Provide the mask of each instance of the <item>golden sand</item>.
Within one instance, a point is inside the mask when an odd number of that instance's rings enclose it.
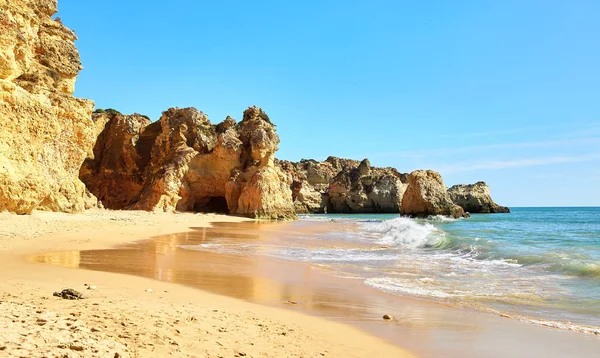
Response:
[[[66,354],[70,357],[161,357],[171,355],[177,357],[253,356],[258,357],[410,357],[410,353],[353,327],[287,310],[259,305],[181,285],[128,275],[68,268],[29,262],[24,258],[37,253],[64,251],[62,262],[71,261],[74,267],[80,259],[79,250],[98,250],[150,237],[188,231],[190,227],[207,227],[212,222],[239,222],[243,219],[214,215],[174,214],[158,214],[142,212],[117,212],[97,210],[75,215],[37,212],[30,216],[0,214],[0,274],[4,278],[0,283],[0,355],[15,356],[62,356]],[[52,296],[53,292],[67,287],[74,288],[87,296],[84,300],[65,300]],[[168,277],[169,272],[154,273]],[[170,250],[168,244],[160,250]]]

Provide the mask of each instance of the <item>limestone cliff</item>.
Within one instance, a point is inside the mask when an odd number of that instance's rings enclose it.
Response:
[[[57,12],[57,0],[0,0],[0,128],[0,212],[5,210],[22,214],[30,213],[34,209],[73,212],[82,210],[95,204],[95,199],[87,193],[84,185],[78,178],[78,169],[93,145],[94,131],[91,119],[92,102],[73,97],[75,79],[82,68],[78,52],[74,44],[77,36],[58,20],[52,20],[51,16]]]
[[[452,201],[456,204],[460,206],[466,211],[470,213],[508,213],[510,212],[509,208],[498,205],[492,200],[489,188],[485,182],[480,181],[474,184],[462,185],[455,185],[448,189],[448,193]]]
[[[292,189],[295,207],[298,213],[398,213],[404,192],[407,186],[407,175],[399,173],[395,168],[380,168],[372,167],[367,159],[361,162],[353,160],[330,157],[323,162],[319,162],[312,160],[304,160],[299,163],[293,163],[286,161],[278,161],[279,166],[293,177]]]
[[[401,215],[406,215],[420,217],[426,217],[432,215],[444,215],[456,218],[465,216],[464,210],[459,206],[453,203],[444,185],[440,174],[431,170],[415,170],[408,177],[408,187],[405,192],[402,201],[400,211]]]
[[[94,114],[94,120],[97,130],[97,139],[93,154],[88,157],[81,168],[80,177],[106,208],[172,211],[215,211],[260,218],[290,219],[295,217],[290,187],[291,178],[274,165],[274,153],[278,150],[279,138],[268,116],[259,107],[250,107],[244,113],[243,120],[239,123],[229,117],[219,125],[213,125],[205,114],[193,108],[172,108],[164,112],[160,119],[153,123],[140,115]]]

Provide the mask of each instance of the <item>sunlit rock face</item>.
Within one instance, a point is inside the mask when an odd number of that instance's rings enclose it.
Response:
[[[272,123],[264,111],[257,107],[250,107],[244,112],[242,121],[238,123],[229,116],[221,123],[213,126],[205,114],[193,108],[172,108],[164,112],[160,119],[153,123],[140,115],[102,114],[94,115],[97,131],[94,152],[86,160],[80,171],[81,178],[106,208],[115,209],[131,209],[167,211],[214,211],[267,219],[290,219],[295,217],[290,186],[291,178],[274,165],[274,155],[278,148],[279,138]]]
[[[0,210],[26,214],[35,209],[70,212],[81,211],[96,204],[95,198],[88,193],[84,185],[78,178],[79,168],[94,144],[94,129],[91,117],[93,102],[73,97],[76,77],[82,68],[78,52],[74,44],[77,36],[58,20],[52,20],[51,16],[57,12],[57,0],[0,0],[0,128]]]
[[[489,188],[485,182],[481,181],[476,183],[464,185],[464,184],[455,185],[448,189],[448,192],[452,201],[456,204],[460,206],[466,211],[470,213],[508,213],[510,212],[509,208],[496,204],[491,197]]]
[[[142,170],[150,157],[140,155],[146,151],[138,148],[143,147],[145,138],[140,139],[142,132],[151,124],[150,120],[139,115],[103,114],[93,114],[92,118],[95,125],[97,135],[95,144],[92,152],[84,162],[79,173],[81,179],[89,189],[105,207],[113,209],[120,209],[128,207],[134,203],[143,186]]]
[[[380,168],[372,167],[366,158],[362,162],[334,157],[328,157],[325,161],[303,160],[297,164],[287,161],[277,161],[279,166],[292,177],[293,182],[292,187],[295,209],[300,213],[399,213],[401,202],[407,186],[407,175],[399,173],[395,168]]]
[[[431,170],[417,170],[410,173],[408,177],[408,186],[403,197],[400,212],[403,215],[418,217],[426,217],[432,215],[443,215],[457,218],[465,216],[464,210],[459,206],[453,203],[450,197],[439,173]]]

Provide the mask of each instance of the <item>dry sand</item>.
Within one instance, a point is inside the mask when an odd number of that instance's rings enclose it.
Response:
[[[30,263],[24,259],[28,255],[44,252],[109,248],[119,244],[208,225],[212,222],[237,222],[244,219],[211,214],[168,214],[94,210],[75,215],[38,212],[26,217],[0,212],[0,356],[65,357],[225,357],[245,356],[253,357],[411,357],[410,353],[352,327],[318,318],[280,309],[262,306],[178,285],[132,276]],[[64,300],[51,294],[67,287],[77,289],[85,295],[85,300]]]

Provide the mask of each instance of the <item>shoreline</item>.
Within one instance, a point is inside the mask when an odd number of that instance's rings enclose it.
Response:
[[[217,254],[213,257],[228,273],[217,290],[192,283],[197,277],[189,274],[195,272],[207,277],[214,276],[214,261],[206,266],[206,256],[194,257],[196,263],[188,270],[189,257],[179,257],[188,250],[179,250],[180,240],[191,243],[198,233],[201,240],[212,240],[210,233],[216,231],[242,243],[253,240],[250,231],[266,232],[272,237],[285,237],[287,223],[267,223],[235,217],[206,214],[173,214],[95,210],[80,214],[38,213],[29,218],[0,213],[0,275],[12,278],[0,284],[0,304],[15,299],[10,292],[20,293],[16,305],[29,305],[28,314],[49,309],[64,317],[63,324],[71,324],[69,315],[91,324],[101,324],[95,316],[110,320],[109,328],[116,333],[99,337],[89,326],[83,340],[91,336],[93,342],[105,340],[108,346],[124,342],[145,356],[198,356],[236,356],[234,349],[249,356],[374,356],[423,356],[497,357],[564,356],[595,357],[600,346],[600,337],[545,327],[480,311],[379,292],[356,281],[337,277],[317,267],[312,274],[302,271],[309,265],[297,265],[296,274],[285,261],[259,259],[261,270],[239,274],[234,267],[247,265],[250,255],[230,257],[226,254]],[[24,240],[10,240],[4,223],[14,217],[18,229],[18,221],[42,223],[48,230],[64,227],[66,232],[42,235],[35,228],[19,231]],[[58,300],[50,294],[64,286],[78,289],[91,296],[89,300],[79,301]],[[124,264],[130,268],[125,271],[86,267],[95,252],[100,254],[98,264],[107,259],[110,267]],[[222,288],[246,289],[251,281],[255,297],[244,297]],[[24,261],[28,257],[58,257],[61,262],[35,263]],[[284,282],[276,286],[265,277],[290,279],[298,284],[295,289]],[[251,350],[241,348],[235,337],[249,337]],[[296,334],[295,342],[311,342],[290,347],[289,342],[276,340]],[[317,300],[304,302],[298,294],[320,295]],[[284,293],[285,300],[263,299],[278,292]],[[205,335],[201,344],[187,336],[199,333]],[[385,323],[381,320],[382,313],[390,313],[396,318]],[[100,304],[103,314],[85,314],[86,309],[97,310]],[[144,273],[139,270],[149,263],[156,266]],[[15,317],[0,317],[0,328],[9,320]],[[5,255],[7,247],[22,256]],[[26,325],[29,330],[38,326],[34,319]],[[94,285],[98,290],[86,291],[84,284]],[[76,302],[84,306],[83,310],[73,311],[78,305],[64,302]],[[254,322],[262,332],[248,331]],[[134,322],[143,322],[154,327],[142,328]],[[299,282],[308,274],[312,283]],[[133,318],[131,323],[122,320],[125,314]],[[311,226],[302,226],[302,231],[318,229]],[[299,304],[284,304],[289,300],[300,300]],[[55,347],[68,347],[64,342],[55,343]],[[32,297],[35,305],[31,305],[24,297]],[[64,353],[64,348],[59,348],[51,353]],[[0,332],[0,349],[5,339]],[[65,331],[64,326],[49,329]]]
[[[35,264],[24,260],[28,255],[69,250],[104,249],[165,234],[190,231],[192,227],[206,227],[212,222],[242,222],[243,218],[210,214],[172,214],[126,211],[91,210],[80,214],[37,212],[29,216],[0,213],[0,274],[6,278],[0,285],[0,305],[3,309],[0,318],[0,350],[18,356],[30,352],[76,356],[104,356],[117,353],[121,356],[216,356],[224,354],[238,356],[386,356],[413,357],[411,353],[351,326],[279,308],[268,307],[199,290],[181,285],[128,275]],[[70,301],[53,297],[52,293],[66,287],[73,288],[87,295],[86,300]],[[85,290],[85,284],[96,287],[92,290]]]

